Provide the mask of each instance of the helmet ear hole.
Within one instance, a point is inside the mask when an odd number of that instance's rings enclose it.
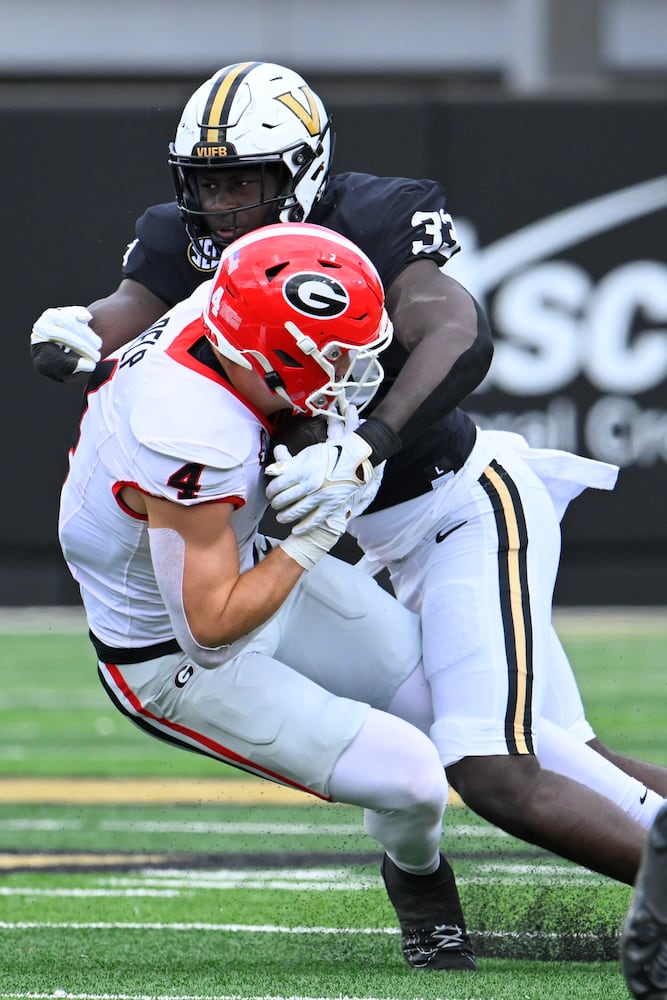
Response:
[[[285,351],[277,349],[274,353],[281,363],[287,367],[295,369],[303,368],[303,364],[296,358]]]
[[[269,283],[273,281],[288,265],[288,262],[282,262],[278,264],[266,269],[264,273]]]

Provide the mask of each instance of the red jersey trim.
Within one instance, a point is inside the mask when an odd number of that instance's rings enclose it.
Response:
[[[124,502],[120,494],[123,488],[127,487],[132,488],[146,496],[150,495],[147,491],[143,490],[136,482],[130,481],[118,481],[112,485],[112,491],[117,504],[125,514],[137,520],[144,522],[148,520],[147,515],[135,511]]]
[[[179,364],[215,382],[229,392],[245,406],[262,424],[269,433],[272,428],[272,424],[268,417],[253,406],[244,396],[239,393],[229,381],[213,369],[199,361],[190,351],[193,345],[202,337],[206,337],[204,319],[200,318],[191,322],[176,336],[164,353],[170,357]]]
[[[145,490],[133,481],[118,481],[112,485],[112,491],[117,504],[126,515],[143,522],[148,520],[147,515],[136,512],[125,503],[120,495],[123,488],[129,487],[146,496],[152,496],[158,499],[168,499],[157,497]],[[234,496],[199,501],[202,503],[226,503],[232,506],[237,510],[244,506],[246,501],[242,497]]]
[[[145,708],[135,693],[128,685],[118,666],[114,664],[104,664],[109,679],[127,704],[127,708],[119,709],[131,717],[135,715],[145,721],[146,726],[158,733],[160,729],[166,729],[170,734],[178,734],[184,737],[182,741],[175,735],[170,738],[191,750],[193,742],[205,755],[244,767],[259,775],[281,784],[315,796],[328,802],[331,798],[291,780],[240,755],[213,739],[188,727],[162,716],[156,715]]]

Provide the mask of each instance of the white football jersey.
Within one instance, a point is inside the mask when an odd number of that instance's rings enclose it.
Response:
[[[197,359],[192,350],[204,335],[202,308],[211,285],[208,281],[189,299],[180,304],[121,351],[98,366],[87,395],[87,408],[82,418],[79,441],[71,452],[69,472],[62,491],[59,526],[60,542],[70,570],[79,584],[91,631],[108,646],[124,648],[141,647],[172,638],[173,630],[152,569],[146,519],[127,508],[119,497],[123,486],[130,485],[142,492],[186,505],[215,501],[233,504],[232,525],[238,541],[241,572],[253,564],[253,545],[258,523],[267,505],[263,469],[271,423],[238,394],[220,371]]]

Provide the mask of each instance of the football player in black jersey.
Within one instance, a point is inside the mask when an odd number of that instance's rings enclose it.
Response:
[[[396,335],[383,358],[387,379],[360,428],[343,440],[341,460],[352,478],[359,462],[369,456],[375,465],[387,460],[383,481],[374,503],[352,528],[374,566],[388,565],[398,596],[423,616],[436,718],[432,733],[450,781],[474,810],[514,835],[625,882],[633,882],[648,826],[667,792],[665,770],[613,754],[601,745],[586,721],[574,677],[551,624],[551,600],[559,547],[558,514],[586,486],[611,487],[616,471],[574,456],[533,452],[519,437],[479,431],[458,404],[480,384],[492,360],[492,342],[486,319],[470,294],[441,268],[459,248],[441,185],[434,181],[375,177],[357,172],[329,176],[333,132],[325,107],[301,77],[284,67],[248,61],[223,68],[201,86],[186,105],[169,154],[178,200],[146,210],[123,260],[122,281],[115,292],[89,306],[47,310],[34,325],[31,341],[35,365],[44,375],[63,381],[91,371],[98,359],[143,330],[214,272],[220,247],[257,226],[277,221],[307,220],[343,233],[366,252],[381,274]],[[285,524],[293,514],[283,497],[298,495],[300,504],[326,504],[326,482],[312,482],[308,451],[276,466],[270,497]]]

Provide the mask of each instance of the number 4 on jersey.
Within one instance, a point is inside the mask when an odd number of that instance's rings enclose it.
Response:
[[[201,488],[200,480],[204,466],[200,464],[191,462],[185,464],[170,476],[167,482],[169,486],[177,490],[177,497],[182,500],[193,499],[197,496]]]

